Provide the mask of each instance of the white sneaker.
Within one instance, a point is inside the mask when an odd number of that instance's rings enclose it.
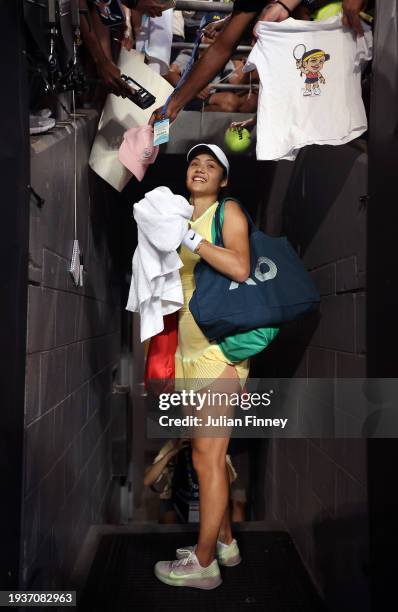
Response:
[[[303,95],[304,96],[310,96],[312,95],[312,91],[310,90],[306,90],[308,89],[304,90]]]
[[[173,586],[182,586],[193,587],[207,590],[214,589],[222,583],[219,567],[216,559],[207,567],[201,566],[193,549],[188,555],[174,561],[161,561],[157,562],[154,568],[154,573],[158,579],[166,584]]]
[[[225,544],[219,540],[217,541],[216,552],[218,560],[219,565],[228,567],[232,567],[238,565],[242,560],[236,539],[233,539],[230,544]],[[182,548],[178,548],[176,551],[176,555],[177,559],[182,559],[187,557],[191,552],[196,550],[196,546],[189,546]]]
[[[315,88],[314,87],[314,91],[313,89],[315,95],[320,95],[321,93],[321,91],[319,87]]]
[[[54,118],[36,115],[30,115],[30,126],[29,128],[30,134],[37,134],[46,132],[51,129],[55,126],[56,122]]]

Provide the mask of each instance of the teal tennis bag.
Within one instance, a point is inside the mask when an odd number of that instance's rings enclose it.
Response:
[[[242,208],[248,219],[250,231],[250,276],[244,283],[238,283],[217,271],[203,260],[196,265],[194,271],[196,288],[189,303],[190,310],[198,326],[210,341],[216,341],[227,358],[232,362],[237,362],[252,356],[266,348],[277,335],[282,324],[299,318],[318,308],[320,297],[313,281],[300,259],[285,237],[270,237],[257,228],[246,211]],[[222,232],[225,199],[218,205],[213,219],[212,232],[212,242],[223,247]]]

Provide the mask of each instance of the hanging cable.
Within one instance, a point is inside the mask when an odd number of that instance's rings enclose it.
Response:
[[[75,91],[72,89],[73,126],[74,138],[74,235],[72,255],[69,271],[76,287],[82,286],[83,282],[82,272],[82,267],[80,257],[80,250],[77,235],[77,133],[76,116],[75,95]]]
[[[74,239],[77,240],[77,133],[76,116],[75,95],[75,91],[73,88],[72,93],[73,120],[74,138]]]

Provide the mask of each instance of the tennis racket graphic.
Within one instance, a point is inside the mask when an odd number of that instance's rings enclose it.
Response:
[[[296,67],[299,68],[304,54],[306,51],[306,46],[303,44],[299,44],[294,47],[293,52],[293,56],[296,61]],[[300,75],[301,76],[302,72]]]

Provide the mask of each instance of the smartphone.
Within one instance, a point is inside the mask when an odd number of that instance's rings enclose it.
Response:
[[[131,90],[131,95],[126,96],[138,106],[143,109],[145,109],[153,105],[156,101],[156,97],[154,96],[148,91],[133,79],[125,74],[122,74],[121,77],[129,86]]]

